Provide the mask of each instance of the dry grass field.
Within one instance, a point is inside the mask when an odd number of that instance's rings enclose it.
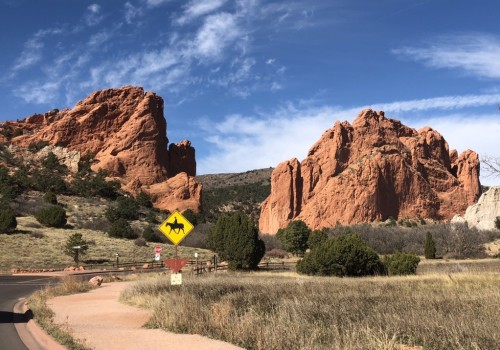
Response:
[[[352,278],[306,277],[290,273],[219,273],[199,277],[185,276],[182,288],[173,288],[166,278],[151,279],[126,289],[121,298],[128,303],[152,309],[154,315],[147,326],[182,333],[195,333],[230,342],[248,349],[283,350],[300,349],[307,350],[334,349],[402,349],[404,345],[427,349],[499,349],[500,342],[500,261],[489,260],[486,265],[480,264],[471,272],[449,273],[449,266],[457,266],[456,262],[431,263],[427,274],[408,277],[386,277]]]
[[[63,254],[63,247],[71,234],[78,232],[82,234],[84,239],[94,243],[89,249],[87,253],[81,260],[107,260],[112,264],[115,260],[115,254],[119,253],[121,262],[141,262],[152,261],[154,257],[154,247],[158,243],[150,243],[146,246],[138,246],[131,240],[111,238],[105,232],[86,229],[61,229],[44,227],[38,223],[34,217],[17,217],[18,225],[16,234],[0,234],[0,272],[8,272],[12,268],[60,268],[75,265],[72,258]],[[181,246],[179,250],[179,257],[194,258],[194,252],[198,252],[200,259],[208,259],[214,254],[206,250]],[[163,247],[162,258],[174,257],[174,246],[167,244],[159,244]]]

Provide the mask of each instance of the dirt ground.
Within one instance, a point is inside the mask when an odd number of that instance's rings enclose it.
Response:
[[[231,344],[198,335],[168,333],[158,329],[147,329],[142,327],[150,316],[149,311],[126,305],[118,301],[121,291],[133,282],[104,283],[98,288],[86,293],[62,296],[51,299],[48,304],[55,314],[54,321],[70,331],[74,337],[83,341],[88,347],[98,350],[119,350],[136,349],[149,350],[165,349],[174,350],[236,350],[241,348]]]

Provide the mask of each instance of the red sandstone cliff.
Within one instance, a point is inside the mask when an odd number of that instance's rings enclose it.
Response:
[[[132,193],[138,193],[141,189],[150,192],[155,205],[161,209],[174,210],[192,209],[198,212],[201,204],[201,186],[194,178],[196,173],[195,151],[189,141],[169,145],[171,150],[167,150],[168,139],[166,135],[167,126],[163,113],[163,99],[152,92],[146,92],[140,87],[125,86],[117,89],[108,89],[95,92],[85,99],[77,103],[73,109],[59,111],[55,110],[45,114],[36,114],[18,122],[6,122],[3,127],[20,128],[25,132],[22,136],[14,137],[11,142],[20,146],[27,146],[33,142],[42,140],[54,145],[61,146],[84,154],[91,153],[95,154],[94,170],[101,169],[108,170],[109,176],[119,179],[123,188]]]
[[[427,126],[417,131],[402,124],[396,120],[386,118],[382,112],[363,110],[353,123],[337,122],[332,129],[327,130],[310,150],[303,162],[293,159],[279,164],[273,172],[271,180],[271,194],[262,205],[259,227],[262,233],[274,233],[294,219],[301,219],[314,229],[334,226],[338,223],[347,224],[385,220],[390,216],[396,218],[414,218],[451,219],[455,214],[465,212],[466,208],[477,200],[480,192],[478,155],[469,149],[459,156],[455,150],[449,151],[447,143],[442,135]]]

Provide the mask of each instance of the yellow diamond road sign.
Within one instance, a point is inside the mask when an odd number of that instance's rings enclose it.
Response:
[[[175,211],[159,226],[159,230],[175,245],[178,245],[191,231],[194,227],[183,215],[176,211]]]

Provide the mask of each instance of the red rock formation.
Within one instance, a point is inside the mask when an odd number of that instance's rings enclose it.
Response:
[[[427,127],[418,131],[403,125],[399,121],[386,118],[383,112],[377,113],[371,110],[363,110],[352,124],[337,122],[332,129],[327,130],[309,151],[307,158],[300,163],[295,159],[280,164],[273,172],[271,180],[271,193],[262,206],[259,227],[262,233],[274,233],[294,219],[301,219],[314,229],[344,224],[385,220],[390,216],[396,218],[414,218],[451,219],[455,213],[463,213],[469,205],[476,201],[480,192],[478,155],[469,149],[458,157],[454,149],[450,154],[446,140],[437,132]]]
[[[166,122],[163,113],[163,99],[152,92],[146,92],[140,87],[125,86],[121,88],[97,91],[85,99],[77,103],[73,109],[60,111],[54,110],[43,115],[37,114],[18,122],[9,122],[3,125],[13,129],[22,128],[24,132],[23,136],[14,137],[10,142],[22,146],[27,146],[31,143],[42,140],[54,145],[78,151],[83,154],[90,153],[95,154],[94,170],[101,169],[107,170],[110,176],[119,179],[124,189],[133,193],[139,192],[143,187],[158,184],[164,184],[184,171],[185,175],[175,181],[175,189],[196,197],[182,197],[190,203],[188,207],[194,210],[199,210],[201,200],[200,187],[192,177],[196,175],[195,152],[189,141],[184,141],[177,145],[170,145],[170,154],[167,149]],[[151,193],[156,200],[155,205],[162,209],[169,209],[171,205],[163,206],[168,200]],[[173,202],[184,208],[176,197]]]

